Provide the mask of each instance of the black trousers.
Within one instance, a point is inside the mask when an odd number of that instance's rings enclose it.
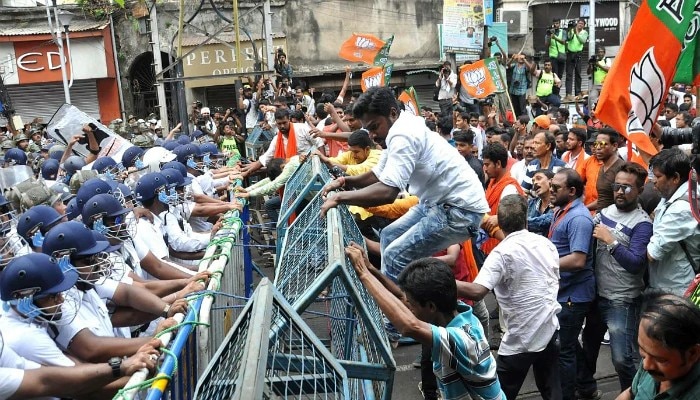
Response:
[[[581,62],[582,52],[575,52],[573,53],[567,53],[566,74],[565,87],[566,85],[566,95],[571,95],[572,93],[576,95],[580,95],[581,93],[582,78],[581,75]],[[576,91],[572,92],[572,85],[574,90]]]
[[[567,60],[565,59],[561,59],[561,60],[557,57],[553,57],[555,58],[551,58],[552,66],[552,71],[560,77],[560,79],[563,78],[566,71],[566,66]]]
[[[424,395],[424,399],[429,400],[436,400],[438,395],[437,379],[433,371],[432,354],[432,344],[422,344],[421,361],[421,375],[422,387]]]
[[[555,332],[545,349],[539,352],[531,352],[505,356],[499,355],[497,359],[497,372],[501,387],[508,400],[515,400],[521,388],[531,366],[532,366],[535,379],[536,385],[541,395],[544,400],[561,400],[562,396],[558,363],[559,348],[558,339],[558,332]]]

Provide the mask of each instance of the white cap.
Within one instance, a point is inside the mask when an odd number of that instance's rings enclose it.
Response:
[[[201,114],[211,114],[210,109],[207,107],[202,107],[200,111]]]

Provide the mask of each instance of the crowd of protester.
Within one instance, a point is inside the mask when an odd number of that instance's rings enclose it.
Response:
[[[339,93],[317,93],[294,80],[284,52],[277,53],[277,76],[248,81],[237,94],[237,107],[221,111],[193,102],[186,136],[180,124],[166,134],[156,116],[111,121],[110,128],[132,145],[119,157],[108,155],[97,140],[99,127],[88,123],[64,145],[53,143],[40,122],[17,129],[4,128],[2,145],[3,169],[29,169],[34,176],[6,190],[1,198],[0,295],[1,370],[0,399],[36,396],[109,396],[124,385],[128,375],[143,367],[152,368],[160,346],[158,333],[175,325],[172,315],[187,310],[187,294],[203,289],[211,274],[194,273],[225,212],[243,208],[237,198],[265,197],[265,214],[276,224],[284,185],[309,155],[318,157],[336,178],[323,189],[322,215],[340,204],[347,204],[365,238],[366,246],[352,245],[345,250],[361,281],[388,318],[386,329],[392,344],[421,342],[419,389],[425,398],[515,399],[531,366],[543,399],[597,399],[602,396],[594,377],[601,343],[609,344],[623,400],[663,392],[690,399],[700,395],[699,309],[682,297],[698,270],[700,231],[687,201],[690,157],[676,146],[665,145],[663,137],[698,124],[690,114],[678,113],[677,101],[686,104],[687,95],[675,86],[664,116],[649,135],[661,151],[650,159],[628,149],[624,137],[595,118],[595,107],[561,108],[548,91],[558,84],[553,59],[546,59],[541,69],[519,53],[506,62],[500,57],[511,81],[509,93],[497,93],[492,102],[473,99],[461,88],[452,65],[444,64],[435,83],[440,112],[424,106],[419,116],[408,112],[390,88],[371,88],[358,97],[348,93],[350,70]],[[271,139],[265,150],[246,155],[246,138],[256,130],[269,132]],[[499,308],[498,325],[492,327],[484,296],[493,291]],[[247,182],[229,199],[231,184],[243,179]],[[74,151],[77,143],[86,143],[87,156]],[[234,166],[225,165],[228,157],[242,158]],[[62,376],[60,385],[44,376]],[[527,92],[537,92],[530,102],[525,101]]]

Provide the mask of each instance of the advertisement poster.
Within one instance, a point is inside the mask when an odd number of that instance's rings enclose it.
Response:
[[[485,41],[484,35],[485,13],[484,0],[445,0],[443,8],[443,23],[442,27],[443,49],[446,52],[463,53],[480,53]]]

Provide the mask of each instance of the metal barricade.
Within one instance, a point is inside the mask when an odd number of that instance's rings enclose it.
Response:
[[[325,184],[329,182],[332,178],[327,168],[320,160],[317,156],[308,156],[288,181],[285,185],[277,227],[277,254],[280,255],[280,246],[288,228],[290,219],[297,210],[301,206],[303,201],[322,189]]]
[[[243,213],[233,210],[224,215],[222,226],[210,243],[199,266],[199,271],[212,271],[212,277],[205,292],[194,294],[190,299],[187,315],[179,314],[174,317],[178,323],[176,334],[168,333],[161,338],[166,349],[162,357],[162,361],[154,378],[147,380],[148,371],[144,370],[137,372],[114,399],[131,399],[138,398],[150,400],[159,400],[167,393],[172,400],[193,400],[198,377],[210,362],[214,350],[220,346],[247,301],[252,281],[251,264],[244,259],[244,223],[247,214],[244,209]],[[217,307],[213,306],[216,297]],[[196,327],[196,334],[192,334]]]
[[[278,260],[275,284],[297,312],[302,314],[320,297],[329,298],[330,306],[327,316],[332,353],[346,370],[351,381],[350,390],[352,399],[389,399],[391,395],[395,365],[389,342],[383,327],[382,314],[375,302],[360,282],[344,253],[344,249],[352,240],[361,245],[365,241],[345,205],[329,210],[325,218],[320,217],[320,208],[324,201],[319,192],[288,228]]]
[[[199,400],[238,399],[319,399],[353,399],[349,393],[347,376],[344,369],[318,339],[302,319],[268,280],[264,278],[227,337],[198,383],[194,397]]]
[[[352,241],[363,245],[364,240],[352,216],[344,205],[330,210],[323,219],[319,214],[324,200],[318,192],[331,178],[327,170],[316,157],[310,157],[286,184],[278,230],[282,229],[275,276],[277,291],[271,288],[256,292],[256,298],[247,305],[200,380],[196,394],[198,400],[241,398],[342,398],[337,390],[328,395],[330,381],[338,382],[336,377],[329,381],[326,374],[314,373],[321,367],[318,361],[321,357],[331,366],[337,361],[336,371],[344,370],[347,377],[347,396],[351,399],[390,399],[396,366],[383,325],[383,315],[374,300],[361,283],[344,252],[345,247]],[[290,224],[289,217],[298,210],[305,199],[310,200]],[[299,333],[290,334],[296,329],[304,331],[309,343],[304,344]],[[288,310],[282,306],[288,303],[292,304]],[[325,339],[329,348],[326,357]],[[330,388],[337,388],[336,382]]]

